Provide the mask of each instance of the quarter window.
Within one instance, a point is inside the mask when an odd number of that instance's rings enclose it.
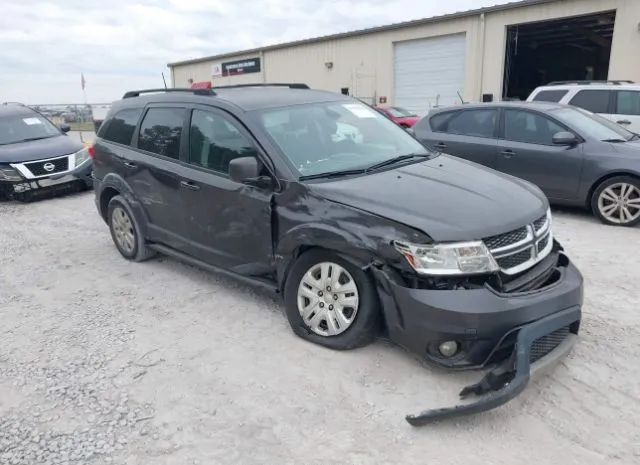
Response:
[[[517,110],[507,109],[505,112],[505,139],[511,141],[520,142],[543,145],[553,145],[553,135],[566,129],[548,118],[534,113]]]
[[[130,146],[137,123],[142,112],[141,108],[123,110],[117,113],[105,124],[103,124],[98,135],[106,140]]]
[[[147,112],[141,124],[138,145],[140,149],[175,159],[179,159],[180,141],[185,112],[184,108],[151,108]]]
[[[581,90],[571,99],[570,104],[584,109],[593,113],[608,114],[610,91],[606,90]]]
[[[256,156],[256,151],[253,145],[235,126],[222,116],[208,111],[194,110],[192,116],[190,130],[190,138],[189,163],[223,173],[228,173],[230,161],[236,158],[250,156]]]
[[[492,138],[494,135],[497,118],[497,110],[467,110],[443,114],[434,116],[431,121],[432,126],[436,132],[444,132],[461,135]]]
[[[627,115],[640,115],[640,91],[617,91],[617,107],[616,114]]]
[[[533,101],[554,102],[558,102],[569,92],[566,90],[545,90],[539,92],[534,96]]]

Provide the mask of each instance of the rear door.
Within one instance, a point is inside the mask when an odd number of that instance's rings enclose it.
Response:
[[[435,150],[470,160],[494,168],[497,154],[497,146],[496,132],[499,112],[497,108],[488,108],[486,109],[479,109],[459,110],[437,113],[430,117],[425,123],[430,125],[431,131],[419,132],[420,141]]]
[[[273,189],[257,187],[235,182],[229,178],[229,164],[235,157],[255,157],[262,161],[266,159],[249,133],[236,119],[225,111],[207,106],[197,107],[190,110],[188,148],[185,154],[185,165],[181,172],[182,193],[188,244],[190,254],[207,262],[245,275],[256,276],[268,274],[271,270],[272,246],[271,203]],[[264,174],[269,174],[265,167]]]
[[[134,150],[129,151],[128,158],[124,160],[125,178],[134,191],[136,198],[141,204],[146,214],[149,228],[148,234],[152,241],[160,242],[180,250],[185,250],[185,239],[184,216],[181,195],[180,177],[178,172],[181,148],[183,141],[183,129],[186,123],[187,112],[186,105],[163,103],[148,106],[139,127],[134,136]]]
[[[612,119],[616,122],[632,132],[640,133],[640,90],[620,90],[615,91],[614,104],[614,113]]]
[[[502,138],[499,142],[499,151],[496,168],[501,171],[529,181],[539,186],[550,199],[574,199],[577,195],[582,169],[583,160],[582,143],[574,146],[564,146],[554,145],[552,141],[553,135],[559,132],[566,131],[572,132],[568,128],[555,120],[541,113],[518,109],[503,109]]]
[[[613,112],[614,94],[614,90],[594,89],[584,89],[579,91],[567,102],[571,105],[576,106],[597,114],[613,121],[614,117]]]

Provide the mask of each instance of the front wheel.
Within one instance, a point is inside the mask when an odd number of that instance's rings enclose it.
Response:
[[[597,187],[593,195],[591,203],[592,209],[594,213],[603,223],[611,225],[628,226],[632,226],[640,222],[640,180],[629,176],[618,176],[606,180]]]
[[[292,267],[285,285],[285,304],[288,320],[294,332],[301,337],[310,341],[333,349],[344,350],[364,346],[373,340],[379,332],[380,310],[376,290],[371,278],[362,270],[345,259],[332,252],[321,250],[312,250],[300,256]]]

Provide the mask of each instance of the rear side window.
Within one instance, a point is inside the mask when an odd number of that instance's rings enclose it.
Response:
[[[507,109],[505,112],[505,140],[543,145],[553,145],[553,134],[567,130],[547,117],[526,111]]]
[[[157,154],[175,159],[179,159],[180,142],[185,113],[185,108],[151,108],[147,112],[141,124],[138,142],[138,148]]]
[[[558,102],[569,92],[566,90],[544,90],[539,92],[534,96],[533,101],[552,102]]]
[[[461,135],[490,138],[494,136],[498,112],[494,109],[467,110],[441,114],[435,116],[431,120],[432,128],[437,132],[444,132]]]
[[[640,91],[618,91],[616,99],[617,110],[615,112],[616,114],[627,115],[640,115]]]
[[[111,119],[101,126],[99,133],[99,136],[106,140],[130,146],[137,123],[142,112],[141,108],[129,109],[123,110],[115,114]]]
[[[193,110],[190,129],[190,138],[189,163],[227,174],[230,161],[236,158],[250,156],[256,156],[256,152],[252,144],[234,125],[218,114],[200,110]]]
[[[584,109],[594,113],[608,113],[610,93],[612,91],[604,90],[581,90],[570,100],[570,104]]]

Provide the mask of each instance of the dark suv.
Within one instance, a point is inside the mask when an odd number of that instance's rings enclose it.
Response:
[[[495,392],[475,403],[407,417],[412,424],[489,409],[508,401],[525,386],[531,370],[566,354],[576,336],[581,316],[582,278],[551,234],[551,217],[545,196],[534,185],[422,147],[411,135],[372,109],[351,98],[294,84],[219,88],[212,90],[131,91],[112,107],[96,138],[94,166],[96,205],[109,226],[116,246],[124,258],[139,261],[159,252],[205,268],[220,270],[267,286],[282,293],[290,325],[298,336],[333,349],[350,349],[371,342],[381,331],[394,341],[439,366],[461,369],[495,367],[480,384],[466,388],[462,394]]]
[[[45,194],[83,189],[91,185],[91,175],[92,165],[88,150],[84,145],[64,134],[69,130],[69,126],[63,125],[59,128],[55,126],[46,118],[34,110],[22,104],[5,103],[0,105],[0,199],[14,198],[20,200],[29,200]]]

